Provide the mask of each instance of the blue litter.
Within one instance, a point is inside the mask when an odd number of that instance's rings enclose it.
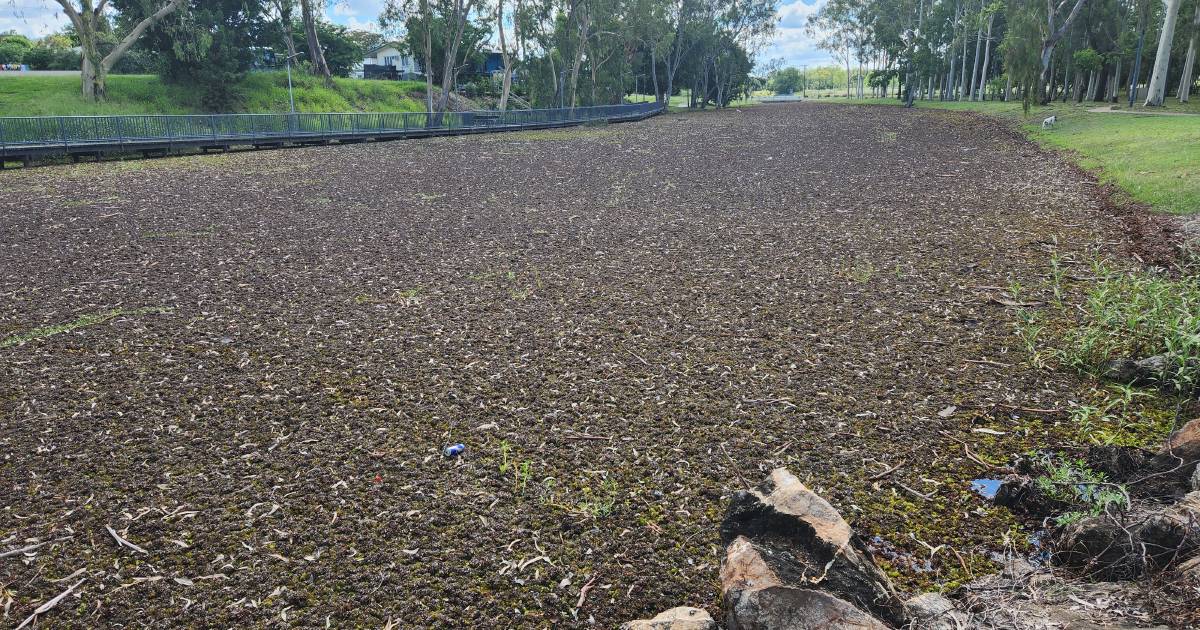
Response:
[[[994,499],[1002,483],[1001,480],[983,478],[985,479],[976,479],[971,482],[971,486],[972,490],[979,494],[984,498],[989,500]]]

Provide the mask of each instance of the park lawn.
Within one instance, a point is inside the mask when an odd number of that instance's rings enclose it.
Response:
[[[177,114],[204,113],[200,91],[191,87],[167,83],[152,75],[111,75],[108,81],[108,99],[102,103],[89,102],[82,97],[79,78],[74,76],[4,75],[0,77],[0,116],[152,114]],[[295,73],[293,77],[297,110],[302,112],[421,111],[424,84],[419,82],[371,81],[337,78],[333,88],[327,88],[315,77]],[[237,87],[241,102],[231,109],[231,113],[272,113],[289,111],[286,73],[262,72],[249,74]]]
[[[1095,103],[1074,104],[1054,103],[1045,107],[1035,106],[1026,116],[1019,102],[983,101],[918,101],[917,107],[977,111],[1011,121],[1019,126],[1031,139],[1045,146],[1068,151],[1082,167],[1094,171],[1103,182],[1113,183],[1133,199],[1160,211],[1177,214],[1200,213],[1200,116],[1170,116],[1093,112],[1086,111],[1108,105]],[[898,105],[898,101],[890,99],[823,99],[819,102],[889,105]],[[1169,98],[1166,111],[1191,113],[1200,111],[1200,102],[1182,105]],[[1057,116],[1057,124],[1051,129],[1041,130],[1041,120],[1052,115]],[[1140,105],[1131,111],[1146,112]]]

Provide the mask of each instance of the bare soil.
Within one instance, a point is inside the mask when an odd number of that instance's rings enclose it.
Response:
[[[731,492],[785,464],[852,520],[902,587],[911,591],[993,570],[990,551],[1026,544],[1013,516],[982,501],[968,486],[987,466],[1070,431],[1062,410],[1087,384],[1073,375],[1033,369],[1013,329],[1017,311],[994,300],[1020,285],[1020,301],[1049,301],[1049,258],[1054,251],[1080,279],[1094,258],[1128,251],[1130,240],[1089,176],[979,117],[942,111],[781,104],[595,128],[40,168],[0,174],[0,344],[0,502],[0,552],[51,540],[33,552],[0,558],[0,599],[13,626],[82,577],[85,581],[43,618],[52,627],[380,627],[384,626],[607,627],[684,603],[718,612],[719,523]],[[465,443],[459,458],[442,457],[444,445]],[[120,545],[105,527],[146,552]]]

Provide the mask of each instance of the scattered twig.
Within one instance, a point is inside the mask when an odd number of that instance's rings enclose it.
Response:
[[[926,494],[920,492],[898,481],[893,481],[891,482],[908,492],[926,501],[932,500],[932,493]]]
[[[905,462],[902,461],[898,464],[879,473],[868,477],[866,481],[876,481],[882,479],[887,476],[904,466]]]
[[[581,587],[579,597],[576,606],[576,610],[581,609],[585,601],[587,595],[597,578],[596,576],[593,576],[586,584]]]
[[[14,549],[0,553],[0,558],[4,558],[22,554],[32,551],[51,543],[68,539],[66,538],[61,538],[59,539],[33,544],[20,548]]]
[[[61,593],[40,606],[15,629],[20,630],[34,621],[40,614],[44,614],[52,609],[60,602],[68,596],[81,584],[88,578],[84,577],[73,584]]]
[[[728,460],[735,474],[746,489],[750,489],[752,487],[748,482],[741,474],[734,460],[728,453],[723,442],[719,444],[722,452]]]
[[[1012,367],[1011,364],[1004,363],[990,360],[980,360],[964,359],[964,362],[969,363],[985,365],[997,367]]]
[[[568,435],[564,436],[564,439],[571,440],[585,440],[608,441],[612,440],[612,436],[596,436],[584,434],[579,434],[577,435]]]
[[[133,551],[148,555],[148,552],[143,548],[129,541],[122,537],[110,526],[106,525],[105,528],[118,544],[120,546],[127,547]]]

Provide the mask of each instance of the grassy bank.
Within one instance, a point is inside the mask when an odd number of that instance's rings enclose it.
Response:
[[[1114,183],[1134,200],[1164,212],[1187,214],[1200,212],[1200,116],[1171,116],[1157,115],[1140,107],[1115,113],[1087,111],[1107,105],[1088,103],[1080,105],[1057,103],[1044,107],[1034,107],[1026,117],[1020,103],[993,102],[932,102],[917,102],[917,107],[978,111],[1014,122],[1030,137],[1041,144],[1070,152],[1080,165],[1097,173],[1102,181]],[[898,105],[895,99],[822,99],[816,102]],[[1182,106],[1173,102],[1167,112],[1200,113],[1200,102]],[[1058,118],[1053,129],[1041,130],[1041,121],[1052,114]]]
[[[0,75],[0,116],[131,114],[174,114],[205,113],[201,105],[201,92],[193,87],[170,84],[150,75],[115,75],[108,78],[108,99],[103,103],[88,102],[80,94],[80,78],[70,76],[38,76]],[[352,79],[335,79],[333,88],[326,88],[318,78],[296,73],[293,77],[297,110],[307,112],[395,111],[421,111],[424,84],[419,82],[368,81]],[[239,101],[231,112],[257,113],[288,112],[289,106],[286,74],[281,72],[251,73],[238,86]]]

